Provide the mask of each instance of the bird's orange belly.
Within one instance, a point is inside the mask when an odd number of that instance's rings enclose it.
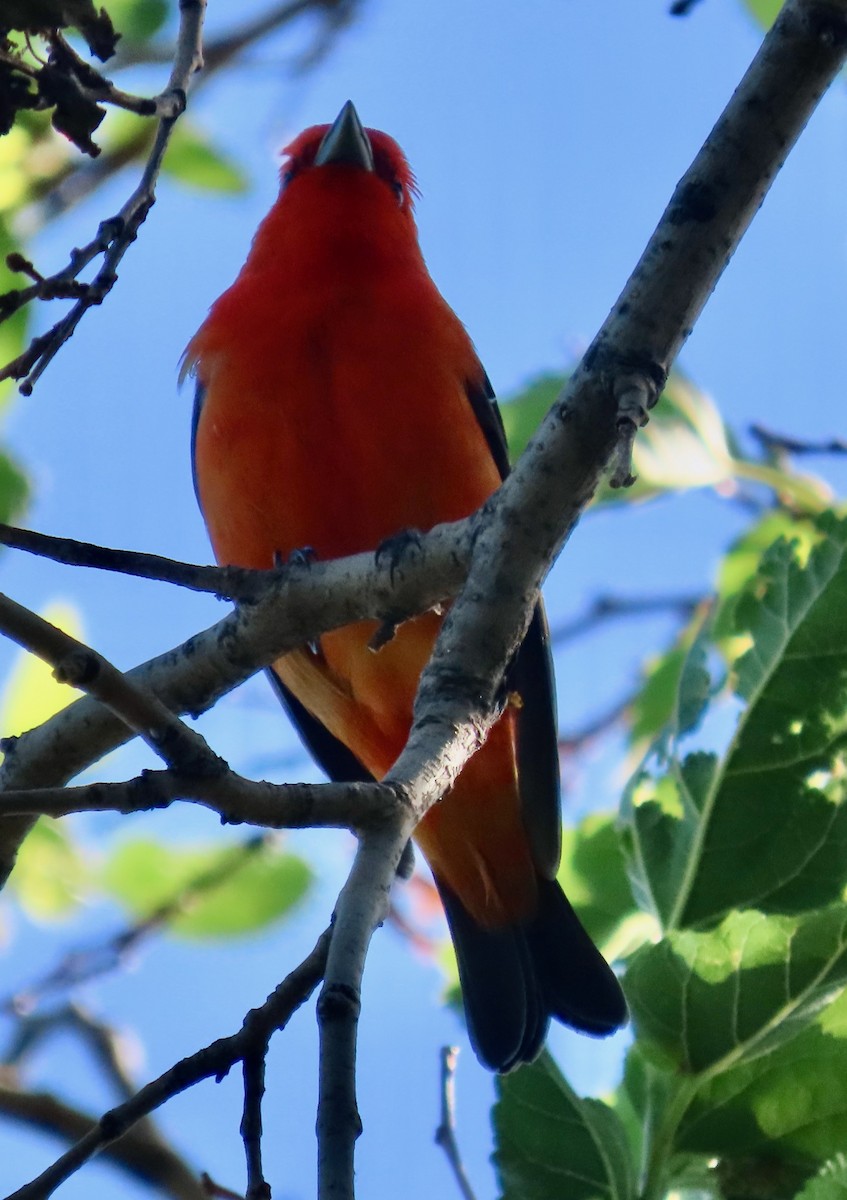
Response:
[[[407,527],[423,528],[465,516],[481,504],[499,483],[498,473],[459,381],[453,380],[454,396],[434,411],[425,394],[392,396],[392,404],[381,410],[373,401],[381,380],[358,377],[352,405],[349,392],[333,405],[331,384],[311,362],[311,374],[325,389],[314,395],[300,387],[296,410],[278,401],[295,387],[296,379],[250,378],[249,363],[233,363],[210,374],[195,450],[202,464],[200,499],[218,562],[263,568],[308,546],[322,559],[370,549]],[[403,624],[379,651],[369,648],[377,623],[364,621],[323,635],[316,650],[301,649],[278,660],[274,670],[308,710],[379,779],[391,768],[407,740],[419,677],[432,652],[442,618],[430,612]],[[507,712],[492,731],[485,747],[468,763],[449,795],[426,816],[415,837],[436,875],[460,896],[467,909],[484,926],[513,922],[533,911],[536,881],[520,817],[512,714]],[[235,407],[230,400],[235,388],[250,401]]]

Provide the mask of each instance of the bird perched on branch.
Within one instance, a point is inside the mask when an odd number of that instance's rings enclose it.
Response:
[[[217,559],[224,564],[263,568],[305,546],[329,559],[375,548],[406,529],[423,529],[470,515],[497,488],[509,469],[504,431],[488,380],[465,330],[430,278],[419,247],[413,212],[415,180],[400,147],[383,132],[363,128],[350,101],[332,125],[308,128],[287,147],[280,194],[257,233],[237,281],[218,299],[185,353],[198,378],[192,443],[196,490]],[[552,1016],[587,1034],[606,1035],[624,1023],[626,1008],[617,979],[586,934],[555,879],[560,853],[559,781],[553,685],[545,619],[540,605],[507,676],[511,702],[445,798],[426,815],[413,835],[435,876],[456,949],[470,1038],[482,1063],[503,1072],[537,1056]],[[331,779],[350,781],[384,777],[409,736],[415,690],[440,628],[441,617],[433,611],[404,622],[378,651],[371,649],[378,623],[366,620],[332,632],[276,661],[270,671],[275,687],[308,749]]]

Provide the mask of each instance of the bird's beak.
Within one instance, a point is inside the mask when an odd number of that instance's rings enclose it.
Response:
[[[335,121],[323,138],[315,159],[315,166],[344,164],[358,167],[369,172],[374,172],[373,152],[370,141],[352,102],[348,100],[344,105]]]

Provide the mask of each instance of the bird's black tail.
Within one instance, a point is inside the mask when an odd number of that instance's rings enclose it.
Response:
[[[523,924],[492,930],[480,927],[445,884],[438,884],[456,952],[470,1040],[480,1061],[489,1068],[503,1073],[534,1059],[542,1049],[551,1016],[580,1031],[596,1036],[610,1035],[626,1021],[628,1010],[617,978],[583,928],[558,883],[538,877],[538,908],[533,918]]]

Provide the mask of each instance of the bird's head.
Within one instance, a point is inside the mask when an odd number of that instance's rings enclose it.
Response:
[[[285,159],[281,173],[283,187],[286,191],[301,178],[314,177],[318,172],[342,178],[341,172],[365,173],[386,188],[402,212],[411,214],[417,192],[413,173],[399,145],[388,135],[380,131],[363,127],[352,102],[348,100],[332,125],[312,126],[301,133],[284,149]]]

